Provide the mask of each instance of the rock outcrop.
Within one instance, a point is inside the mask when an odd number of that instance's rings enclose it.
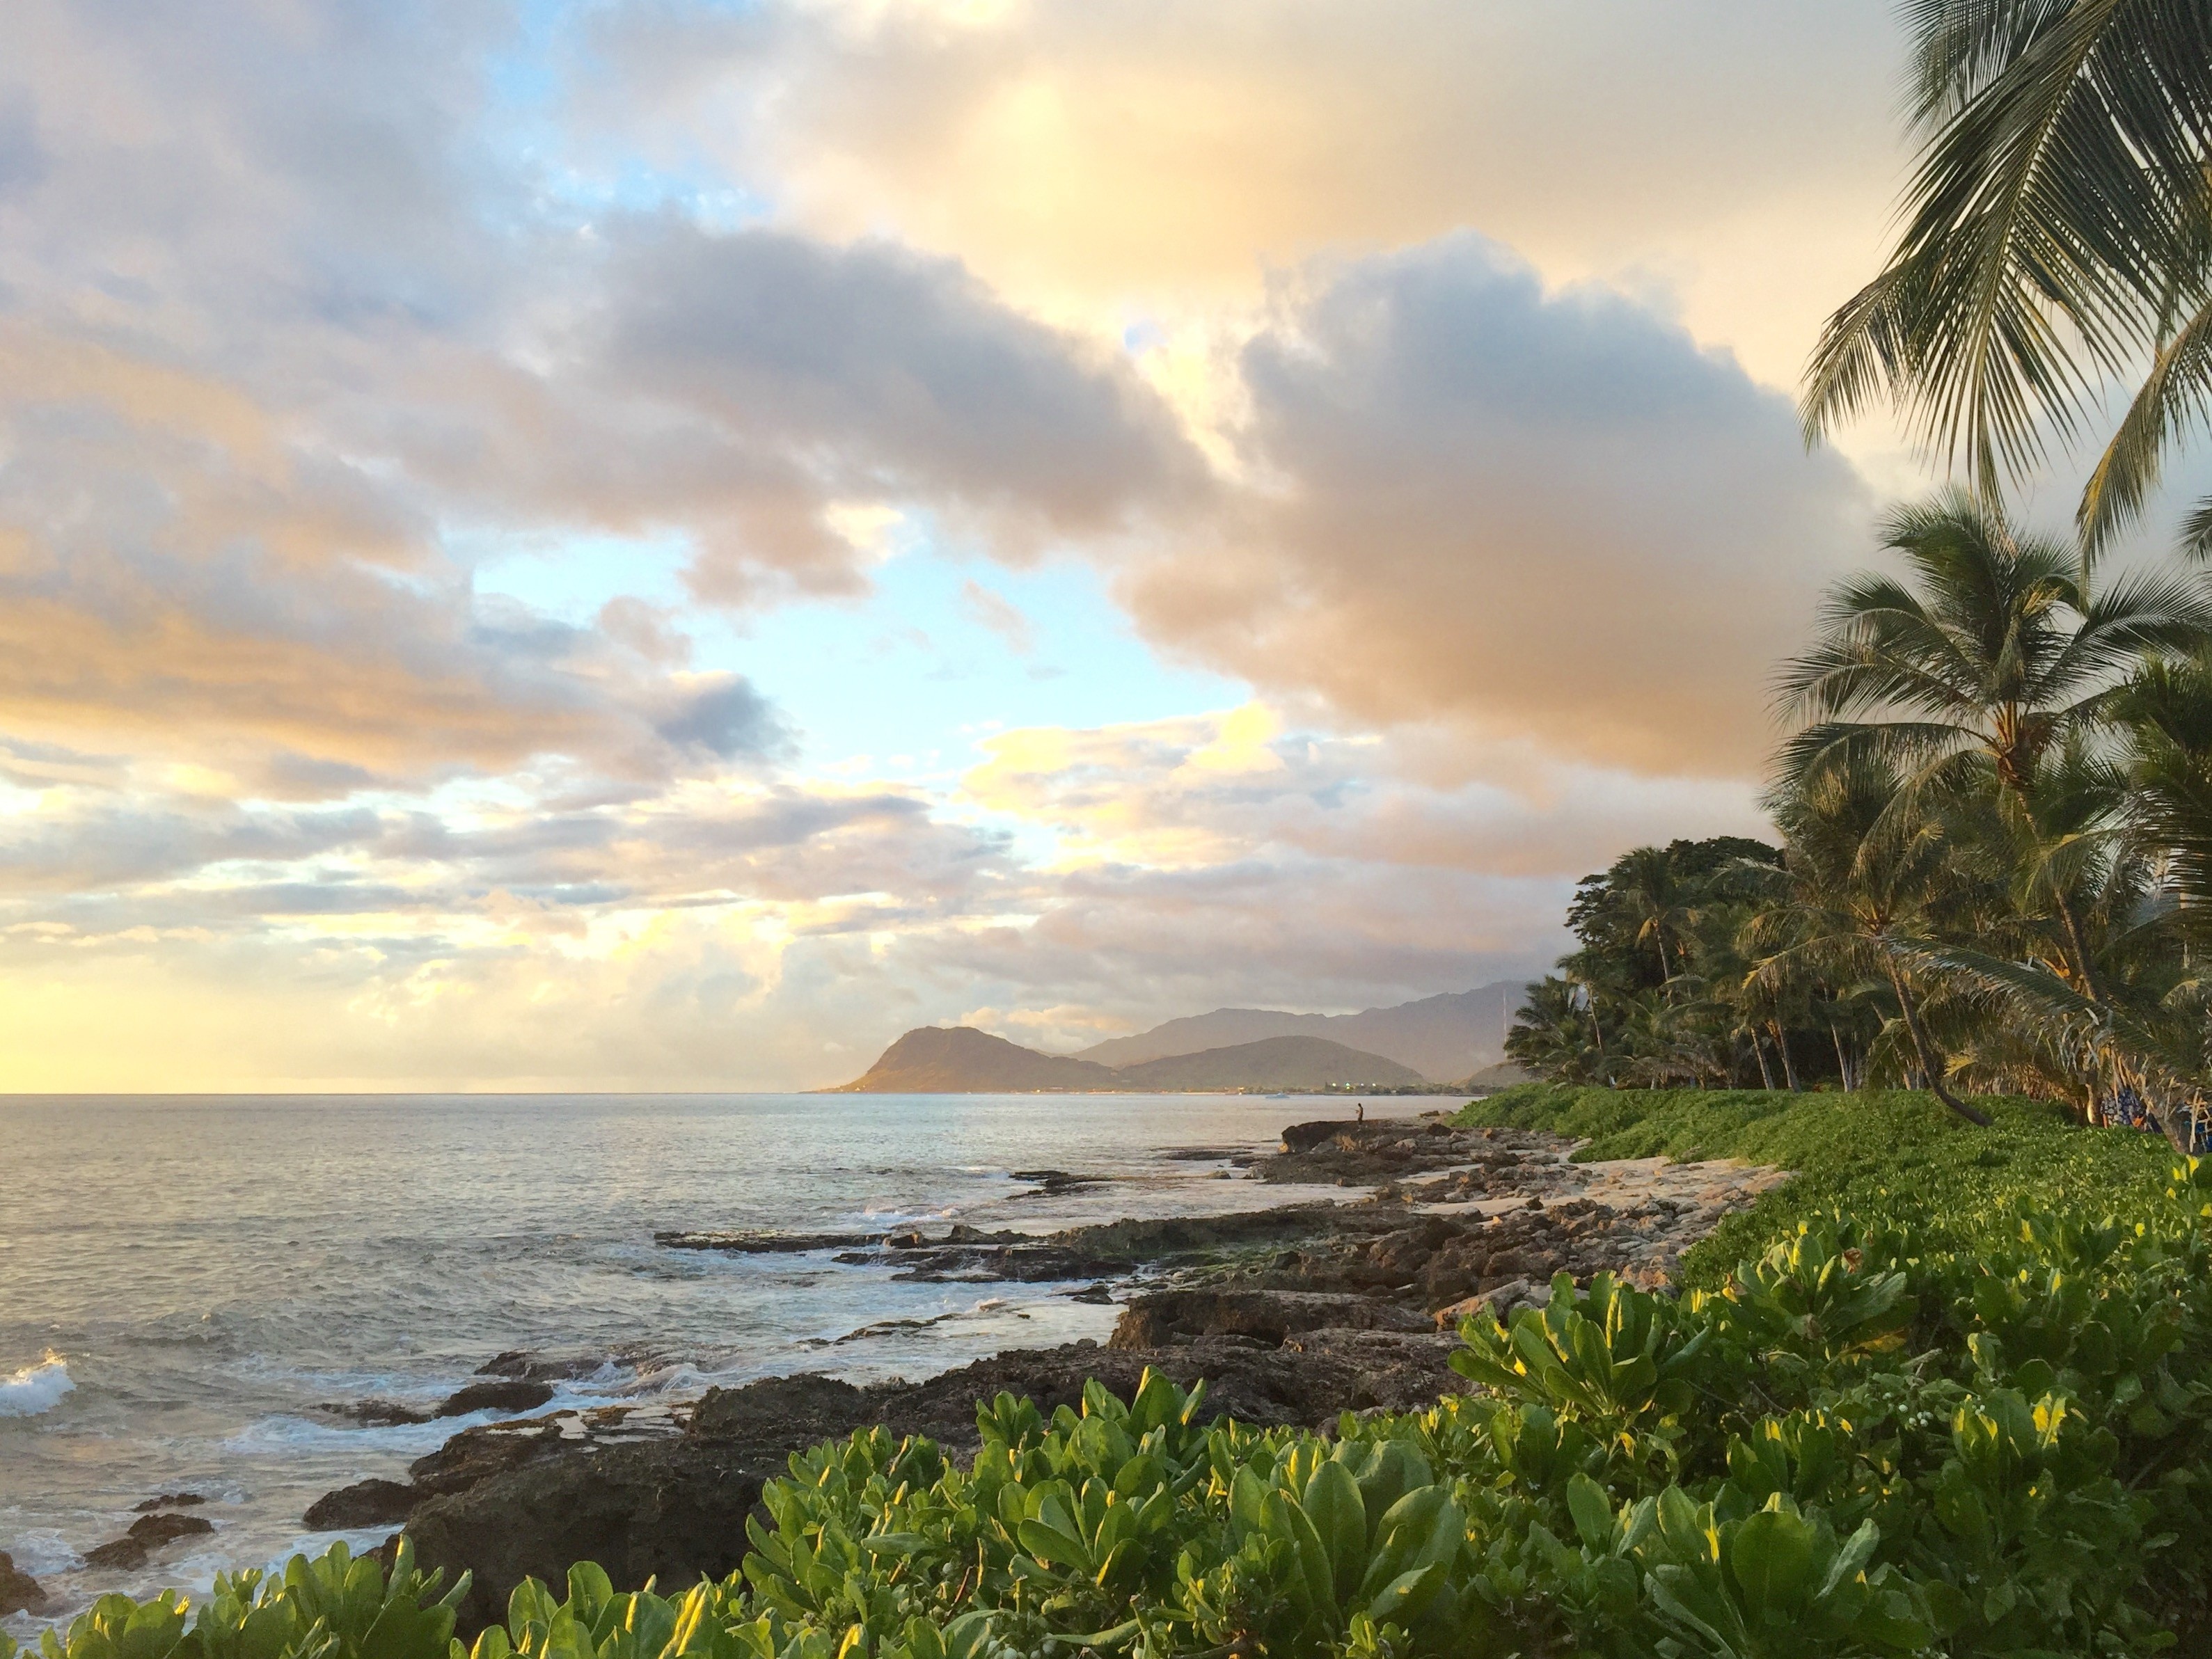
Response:
[[[16,1568],[11,1556],[0,1552],[0,1618],[20,1612],[40,1613],[45,1608],[46,1599],[41,1588],[34,1578]]]
[[[112,1571],[132,1571],[145,1565],[153,1553],[181,1538],[211,1533],[216,1529],[209,1521],[195,1516],[179,1515],[164,1511],[144,1515],[132,1523],[125,1535],[87,1551],[84,1560],[90,1565]]]

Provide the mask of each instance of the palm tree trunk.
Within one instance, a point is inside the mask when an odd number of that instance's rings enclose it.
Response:
[[[2085,996],[2091,1001],[2101,1000],[2087,944],[2076,915],[2060,883],[2054,876],[2051,881],[2051,897],[2065,929],[2075,970]],[[2024,783],[2015,781],[2008,786],[2022,816],[2039,843],[2043,834],[2030,808]]]
[[[1855,1091],[1850,1060],[1840,1035],[1839,1030],[1832,1020],[1830,1028],[1839,1064],[1839,1074],[1843,1088],[1847,1091]]]
[[[1775,1045],[1780,1056],[1788,1089],[1792,1092],[1800,1091],[1800,1085],[1788,1044],[1787,1034],[1778,1020],[1769,1022],[1773,1034]]]
[[[1758,1062],[1763,1088],[1767,1091],[1772,1091],[1774,1087],[1772,1075],[1766,1057],[1764,1047],[1760,1041],[1756,1029],[1753,1028],[1749,1032],[1750,1041]]]
[[[2203,1155],[2192,1150],[2194,1124],[2186,1105],[2171,1107],[2162,1110],[2154,1109],[2152,1115],[2175,1152],[2185,1158]]]
[[[1929,1089],[1950,1110],[1979,1127],[1990,1127],[1992,1121],[1985,1115],[1959,1100],[1946,1086],[1938,1060],[1923,1028],[1914,1000],[1895,964],[1886,961],[1885,967],[1899,1001],[1903,1018]]]
[[[2091,963],[2090,956],[2075,912],[2055,881],[2052,889],[2054,902],[2062,918],[2075,958],[2084,995],[2091,1001],[2101,1000]]]

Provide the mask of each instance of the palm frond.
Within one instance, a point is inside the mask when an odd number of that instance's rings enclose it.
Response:
[[[2149,371],[2091,474],[2076,514],[2084,551],[2093,556],[2138,516],[2166,456],[2185,430],[2212,416],[2212,301],[2200,306],[2156,352]]]
[[[2105,383],[2162,340],[2173,317],[2191,313],[2211,292],[2201,207],[2204,161],[2212,153],[2212,12],[2191,0],[1913,0],[1907,15],[1919,39],[1914,120],[1929,136],[1905,198],[1905,226],[1884,272],[1827,321],[1809,364],[1802,415],[1815,436],[1886,394],[1929,447],[1959,466],[1984,494],[2042,462],[2049,437],[2067,443],[2099,404]]]

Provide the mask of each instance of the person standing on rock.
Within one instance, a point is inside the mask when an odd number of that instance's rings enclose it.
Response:
[[[1363,1100],[1358,1104],[1355,1121],[1364,1122],[1364,1103]]]

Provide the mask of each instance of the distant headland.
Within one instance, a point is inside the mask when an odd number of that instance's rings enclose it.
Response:
[[[1112,1039],[1073,1054],[1045,1054],[971,1027],[921,1027],[899,1036],[863,1076],[829,1092],[939,1093],[983,1092],[1212,1092],[1366,1090],[1409,1092],[1492,1082],[1485,1073],[1498,1071],[1505,1016],[1522,999],[1525,987],[1508,981],[1342,1017],[1232,1008],[1175,1020],[1139,1035]]]

